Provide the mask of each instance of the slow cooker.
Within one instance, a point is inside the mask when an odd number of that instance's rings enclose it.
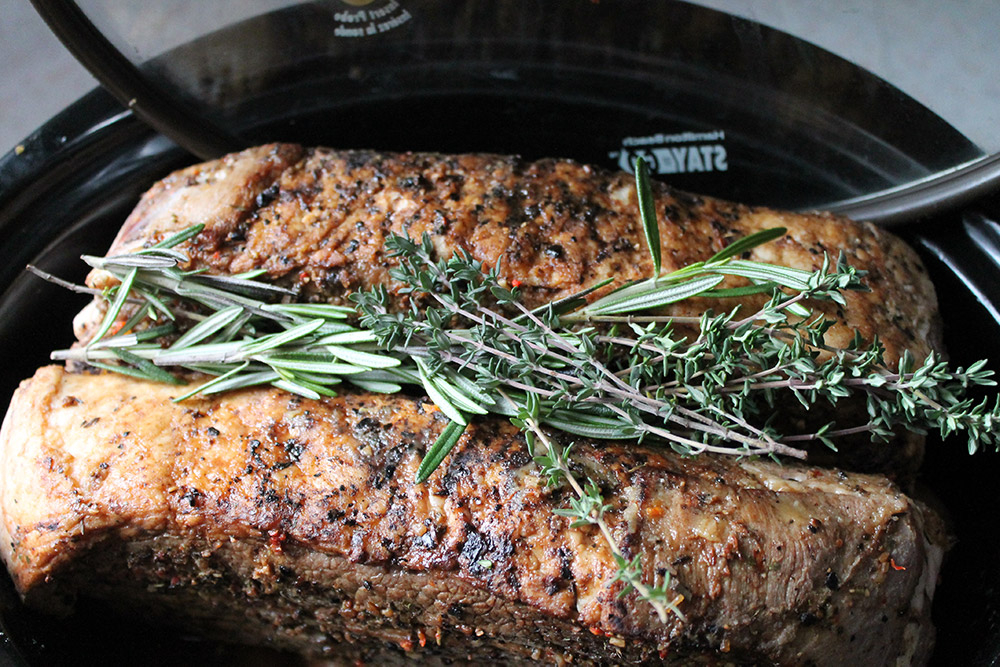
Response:
[[[47,122],[0,160],[0,335],[6,355],[0,387],[4,397],[72,339],[71,316],[87,301],[24,272],[26,263],[77,282],[86,274],[80,254],[103,252],[144,189],[175,168],[258,143],[283,140],[342,148],[517,153],[527,158],[564,157],[627,170],[637,155],[646,158],[655,176],[681,189],[747,203],[795,209],[827,208],[890,225],[919,250],[936,283],[950,356],[957,365],[985,357],[1000,369],[1000,199],[996,195],[1000,134],[975,136],[950,121],[982,102],[980,117],[996,113],[996,100],[918,100],[870,69],[872,59],[863,42],[866,30],[882,37],[932,7],[926,3],[848,3],[812,8],[748,1],[691,3],[594,0],[472,3],[455,0],[329,0],[316,2],[162,3],[155,7],[108,2],[33,0],[46,22],[104,85]],[[944,568],[935,602],[936,664],[987,665],[1000,660],[1000,535],[991,525],[1000,503],[991,486],[1000,469],[998,453],[965,454],[962,444],[930,442],[921,485],[947,512],[957,539]],[[55,620],[22,607],[7,576],[0,577],[0,665],[220,663],[269,664],[285,657],[219,648],[115,616],[96,603],[82,601],[74,617]],[[956,88],[968,92],[985,83],[998,58],[989,53],[978,71],[954,72]],[[937,53],[922,51],[928,63],[957,46],[942,38]],[[982,17],[1000,27],[995,10]],[[910,68],[931,67],[914,59]]]

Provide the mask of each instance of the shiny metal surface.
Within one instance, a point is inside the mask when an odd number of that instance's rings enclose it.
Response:
[[[859,220],[871,221],[887,227],[894,227],[955,210],[981,198],[1000,191],[1000,153],[977,159],[911,183],[871,194],[816,207]]]

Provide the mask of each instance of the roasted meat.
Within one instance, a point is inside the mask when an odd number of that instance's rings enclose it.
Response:
[[[75,373],[46,366],[18,389],[0,433],[0,552],[28,603],[51,608],[78,594],[102,597],[125,609],[142,610],[207,635],[375,664],[411,659],[508,663],[553,662],[628,664],[699,660],[786,664],[921,664],[933,640],[928,614],[942,551],[938,519],[882,477],[800,466],[709,457],[689,459],[646,446],[577,444],[575,459],[601,487],[612,506],[607,518],[625,555],[641,554],[646,581],[654,584],[670,572],[686,618],[661,623],[633,593],[620,598],[609,551],[590,527],[574,528],[552,511],[568,503],[565,490],[545,490],[520,433],[504,419],[476,421],[426,485],[412,482],[422,454],[447,420],[425,397],[353,394],[314,402],[269,388],[172,404],[179,389],[109,374]]]
[[[621,282],[651,276],[652,267],[638,215],[633,178],[564,160],[525,162],[514,157],[490,155],[388,154],[268,145],[182,170],[154,185],[122,227],[109,255],[136,249],[196,223],[204,223],[207,229],[183,249],[191,256],[191,266],[226,275],[264,268],[271,279],[298,289],[304,300],[343,302],[350,291],[382,284],[398,289],[387,273],[393,262],[383,245],[388,234],[430,235],[441,257],[462,249],[520,284],[525,303],[532,306],[575,292],[609,276]],[[830,345],[845,346],[857,331],[869,341],[879,336],[891,366],[907,348],[918,360],[941,344],[934,290],[916,254],[899,239],[872,226],[825,214],[790,214],[689,195],[654,182],[664,267],[668,271],[707,258],[737,238],[765,228],[787,227],[787,236],[751,251],[751,258],[809,270],[820,267],[825,255],[844,251],[851,262],[868,273],[869,293],[848,293],[846,309],[831,303],[814,306],[839,322],[826,335]],[[904,482],[913,478],[922,456],[923,438],[906,432],[891,445],[871,446],[866,436],[842,443],[836,458],[824,449],[814,453],[813,462],[833,463],[851,470],[885,472]],[[676,304],[672,312],[687,315],[731,309],[736,301],[695,299]],[[77,317],[77,335],[87,341],[100,317],[101,300]],[[828,422],[832,415],[816,409],[811,415],[786,415],[792,429]],[[843,403],[838,409],[847,421],[864,423],[867,413]],[[113,278],[99,270],[90,276],[92,286],[106,287]]]
[[[563,160],[524,162],[515,157],[491,155],[386,154],[270,144],[176,172],[151,188],[124,224],[108,255],[136,249],[196,223],[205,223],[205,231],[183,249],[191,255],[191,265],[224,275],[265,268],[270,278],[300,289],[304,299],[342,303],[350,291],[380,284],[395,286],[387,271],[394,264],[383,244],[390,232],[418,238],[428,232],[441,256],[448,257],[460,248],[519,283],[526,304],[534,306],[565,295],[609,277],[621,282],[649,277],[653,268],[639,219],[633,177]],[[826,214],[795,214],[749,207],[679,192],[654,182],[664,269],[669,271],[706,258],[742,236],[771,227],[788,227],[787,236],[751,251],[751,258],[804,269],[820,268],[825,252],[836,256],[842,249],[854,264],[867,271],[872,293],[849,293],[847,309],[829,311],[841,322],[827,336],[832,345],[846,345],[857,331],[870,341],[877,333],[891,362],[906,348],[920,359],[940,341],[934,288],[916,254],[899,239],[875,227]],[[730,302],[692,300],[678,305],[677,312],[700,313],[707,304],[723,311]],[[96,273],[90,281],[99,285],[108,275]]]
[[[670,579],[685,618],[660,619],[615,577],[618,567],[600,535],[553,512],[568,505],[571,491],[546,487],[518,429],[502,418],[477,419],[426,484],[414,484],[417,465],[447,420],[425,396],[352,393],[315,401],[264,388],[172,403],[185,390],[109,374],[46,367],[18,389],[0,433],[0,552],[27,603],[45,609],[65,609],[77,595],[95,597],[205,635],[351,662],[524,663],[622,664],[712,662],[798,664],[923,664],[934,641],[929,608],[945,543],[939,518],[885,477],[843,470],[886,471],[906,483],[920,462],[922,440],[905,434],[891,445],[845,444],[836,458],[839,469],[704,456],[693,459],[634,443],[596,444],[577,439],[573,464],[600,485],[613,538],[626,557],[640,556],[647,585]],[[495,155],[383,154],[269,145],[176,172],[153,187],[127,220],[108,254],[128,252],[199,222],[205,231],[180,247],[190,257],[189,268],[230,275],[259,268],[307,301],[343,303],[354,290],[385,284],[400,309],[409,298],[389,276],[388,234],[429,235],[440,257],[463,249],[521,287],[526,305],[535,306],[611,277],[620,282],[648,277],[652,270],[630,176],[554,159],[532,163]],[[940,345],[934,292],[916,255],[899,240],[873,227],[823,214],[788,214],[689,195],[653,184],[666,270],[707,258],[734,240],[763,228],[787,227],[787,235],[750,253],[751,258],[810,270],[842,250],[867,276],[872,292],[847,294],[847,305],[816,304],[835,321],[826,342],[843,346],[855,333],[882,340],[891,366],[907,348],[919,359]],[[98,299],[75,320],[79,341],[90,340],[103,307]],[[690,300],[672,307],[677,315],[732,308],[736,301]],[[792,430],[830,415],[789,413],[780,416]],[[111,285],[111,275],[95,270],[87,280],[96,288]]]

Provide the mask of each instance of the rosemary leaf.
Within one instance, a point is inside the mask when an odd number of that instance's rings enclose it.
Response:
[[[124,362],[133,366],[139,371],[145,374],[145,376],[148,380],[169,384],[183,384],[183,382],[168,372],[156,366],[149,361],[123,348],[111,348],[112,353]]]
[[[374,369],[365,371],[351,376],[350,380],[392,382],[405,384],[420,385],[421,381],[419,374],[415,368],[400,367],[385,369]]]
[[[261,306],[263,310],[311,318],[319,318],[335,320],[343,320],[356,315],[355,309],[346,307],[327,304],[314,304],[290,303],[288,304],[268,304]]]
[[[434,386],[443,394],[460,410],[471,413],[483,415],[488,414],[488,411],[460,389],[446,379],[442,373],[430,378]]]
[[[316,336],[325,336],[348,333],[356,332],[357,328],[345,323],[331,320],[327,320],[315,333]],[[317,340],[316,344],[320,344]]]
[[[434,471],[458,442],[466,428],[466,423],[451,421],[445,427],[425,454],[416,474],[415,483],[420,484],[427,480]]]
[[[263,268],[259,268],[257,269],[251,270],[237,274],[234,274],[232,277],[240,279],[245,279],[252,280],[261,276],[267,274],[267,269]]]
[[[808,271],[744,260],[732,260],[718,267],[714,267],[713,270],[724,275],[734,275],[764,282],[771,281],[795,290],[809,290],[809,279],[812,274]]]
[[[659,277],[661,270],[661,246],[659,228],[650,183],[648,166],[642,157],[637,157],[634,166],[638,204],[642,224],[648,247],[652,260],[654,269],[653,274],[654,278]]]
[[[695,296],[719,284],[725,278],[720,275],[710,275],[674,284],[650,283],[642,283],[643,288],[632,292],[613,295],[592,304],[584,311],[600,315],[619,314],[654,309]]]
[[[174,403],[181,402],[200,393],[210,393],[213,388],[223,385],[246,368],[250,362],[245,362],[237,366],[205,383],[196,386],[185,393],[172,399]]]
[[[314,388],[301,381],[296,381],[282,378],[271,383],[275,387],[310,399],[317,400],[321,399],[321,393]]]
[[[177,266],[177,260],[169,257],[136,254],[131,254],[105,257],[101,258],[86,255],[84,260],[96,268],[112,271],[116,268],[150,268],[157,269]]]
[[[327,344],[322,347],[331,354],[349,363],[373,369],[378,368],[392,368],[400,365],[400,359],[383,354],[374,354],[354,349],[340,345],[331,345]]]
[[[132,267],[121,281],[117,287],[115,297],[108,309],[99,328],[92,338],[91,344],[100,341],[117,320],[125,303],[137,275],[137,270]]]
[[[162,326],[153,327],[129,334],[120,334],[105,338],[89,346],[88,350],[91,351],[114,347],[123,348],[132,348],[137,346],[144,341],[150,340],[173,333],[175,329],[172,324],[160,325]],[[135,325],[128,322],[120,329],[123,331],[128,331]]]
[[[473,400],[483,405],[488,406],[494,405],[495,400],[474,382],[457,372],[447,372],[448,381],[453,384],[465,394]]]
[[[297,293],[293,290],[265,283],[242,278],[209,274],[198,274],[190,277],[192,283],[204,285],[257,300],[278,299],[287,296],[295,297]]]
[[[134,290],[141,298],[145,300],[149,309],[158,311],[163,314],[166,318],[172,321],[177,320],[171,308],[153,292],[142,288],[134,288]]]
[[[292,327],[281,333],[264,336],[244,346],[243,351],[247,356],[255,355],[290,344],[311,334],[323,325],[324,321],[320,319],[315,319],[306,323]]]
[[[264,355],[255,355],[253,359],[265,363],[273,368],[297,372],[313,373],[323,375],[347,375],[366,372],[369,368],[349,363],[340,363],[335,355],[330,354],[306,352],[292,352]]]
[[[226,327],[243,313],[243,309],[237,306],[231,306],[215,313],[190,329],[173,343],[169,349],[176,351],[191,347]]]
[[[325,387],[332,387],[341,384],[342,380],[352,376],[348,373],[342,377],[325,374],[321,374],[304,371],[294,370],[294,378]],[[279,371],[286,369],[275,369]]]
[[[331,383],[327,382],[325,378],[318,382],[311,376],[305,373],[293,373],[283,378],[281,382],[287,382],[292,383],[309,393],[302,393],[302,395],[315,399],[319,399],[321,396],[334,397],[338,394],[330,387]],[[281,375],[282,369],[276,369]]]
[[[462,413],[436,385],[431,379],[431,375],[425,363],[422,359],[416,358],[414,360],[417,366],[422,385],[430,398],[441,411],[453,421],[464,426],[468,422]]]
[[[253,314],[249,312],[243,311],[239,317],[235,318],[221,330],[217,334],[214,339],[217,342],[228,342],[232,341],[242,334],[252,336],[256,334],[256,328],[250,324]]]
[[[383,381],[358,379],[355,377],[348,377],[348,382],[362,390],[376,393],[393,394],[402,391],[402,386],[396,383]]]
[[[175,263],[167,265],[173,266],[179,263],[186,262],[188,258],[186,254],[170,249],[164,248],[160,248],[154,247],[141,249],[135,252],[135,255],[144,256],[153,256],[173,259]]]
[[[772,281],[767,281],[756,284],[745,286],[732,288],[707,290],[699,295],[704,297],[721,298],[739,298],[752,295],[773,292],[779,285]]]
[[[207,388],[200,390],[201,393],[210,394],[221,393],[260,385],[271,384],[281,378],[272,370],[266,371],[258,371],[246,373],[240,372],[222,381],[207,383]]]
[[[93,367],[136,378],[146,380],[152,379],[143,371],[133,367],[116,364],[108,364],[100,361],[90,360],[87,363]]]
[[[594,416],[583,416],[579,414],[562,411],[555,411],[544,419],[544,423],[565,432],[575,435],[596,439],[628,440],[637,438],[640,434],[633,425],[623,424],[621,420],[609,418],[604,419]]]
[[[370,342],[374,342],[378,339],[373,331],[363,330],[351,330],[324,336],[315,342],[319,345],[342,345]]]
[[[204,224],[195,224],[159,242],[152,247],[157,248],[171,248],[196,236],[204,230]]]
[[[777,239],[785,235],[788,230],[783,227],[777,227],[762,230],[741,238],[730,244],[707,260],[706,264],[710,265],[723,262],[729,259],[740,255],[754,248]]]

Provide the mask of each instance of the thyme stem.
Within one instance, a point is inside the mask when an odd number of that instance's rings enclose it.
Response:
[[[535,416],[525,414],[524,423],[529,432],[535,436],[543,451],[537,454],[536,458],[550,463],[548,470],[555,469],[566,480],[581,503],[577,508],[560,512],[575,517],[579,521],[596,526],[605,544],[611,552],[618,567],[618,573],[613,581],[623,581],[626,586],[634,589],[640,598],[650,604],[662,622],[667,623],[669,613],[674,613],[682,622],[686,618],[678,607],[685,597],[680,594],[668,600],[666,594],[667,581],[660,589],[652,589],[641,580],[641,568],[628,568],[630,561],[625,556],[604,517],[607,508],[595,484],[591,482],[585,486],[579,481],[569,465],[569,454],[558,455],[557,450]],[[502,389],[498,391],[507,400],[512,400]]]

